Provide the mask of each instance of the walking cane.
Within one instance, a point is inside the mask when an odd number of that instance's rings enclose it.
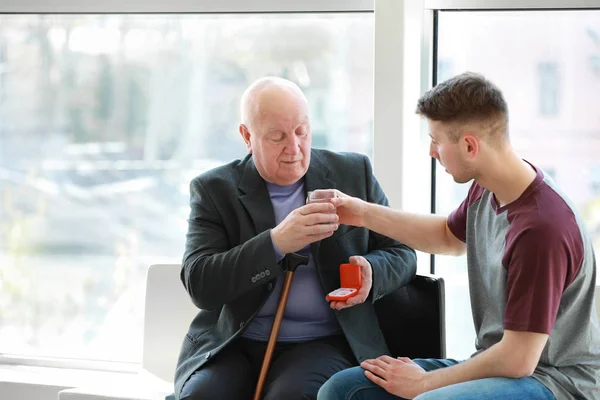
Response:
[[[277,338],[279,332],[288,298],[290,288],[295,270],[298,266],[308,264],[309,257],[293,253],[289,253],[284,257],[283,262],[287,270],[284,282],[270,334],[265,353],[253,400],[260,400],[262,395],[263,388],[268,372]]]

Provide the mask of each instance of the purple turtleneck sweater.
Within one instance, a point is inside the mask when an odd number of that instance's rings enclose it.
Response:
[[[298,267],[294,275],[283,319],[277,341],[288,342],[297,342],[342,333],[333,312],[326,301],[325,296],[309,245],[298,252],[309,257],[308,265]],[[304,181],[302,180],[291,185],[283,186],[267,183],[267,187],[274,209],[276,224],[280,223],[293,210],[305,204],[304,187]],[[280,276],[277,280],[275,288],[258,314],[256,318],[242,335],[247,338],[262,341],[267,341],[269,336],[283,284],[284,277]],[[278,262],[282,260],[284,256],[273,243]]]

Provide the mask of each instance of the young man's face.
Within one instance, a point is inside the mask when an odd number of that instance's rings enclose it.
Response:
[[[473,169],[466,161],[464,145],[466,146],[462,139],[462,132],[461,138],[457,141],[452,140],[451,132],[455,132],[451,129],[457,129],[456,125],[451,125],[438,121],[428,120],[429,126],[431,142],[430,143],[430,156],[438,160],[441,165],[445,168],[446,172],[450,174],[457,183],[466,183],[473,179],[475,175]]]

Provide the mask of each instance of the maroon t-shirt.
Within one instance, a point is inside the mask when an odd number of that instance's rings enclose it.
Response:
[[[471,304],[476,335],[476,349],[482,351],[501,341],[505,329],[550,334],[533,377],[548,387],[559,399],[600,398],[600,330],[594,304],[594,298],[596,265],[591,241],[576,211],[555,186],[554,182],[536,168],[536,178],[518,199],[502,208],[497,205],[494,194],[473,182],[465,201],[448,217],[447,223],[453,234],[466,243]]]
[[[498,221],[491,225],[489,221],[485,221],[485,227],[472,238],[481,246],[488,247],[490,235],[501,236],[500,246],[486,250],[501,252],[501,265],[507,273],[506,284],[506,307],[504,319],[504,329],[535,332],[550,334],[554,324],[563,290],[569,286],[581,267],[583,260],[583,241],[574,213],[561,196],[544,181],[541,171],[537,170],[536,178],[516,201],[499,208],[494,196],[474,182],[465,201],[448,217],[448,225],[453,234],[461,240],[467,243],[467,212],[469,207],[478,204],[478,213],[481,217],[484,208],[487,217],[491,216]],[[479,204],[485,191],[489,194],[486,198],[486,204]],[[494,226],[494,230],[490,232],[484,228]],[[476,226],[481,227],[481,222],[475,221]]]

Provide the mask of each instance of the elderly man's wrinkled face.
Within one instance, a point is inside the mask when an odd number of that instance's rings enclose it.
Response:
[[[243,126],[240,128],[248,149],[253,155],[254,162],[262,178],[271,183],[283,186],[295,183],[303,177],[308,169],[310,161],[311,135],[307,105],[305,101],[292,93],[278,90],[268,93],[263,93],[258,102],[257,113],[250,127]]]

